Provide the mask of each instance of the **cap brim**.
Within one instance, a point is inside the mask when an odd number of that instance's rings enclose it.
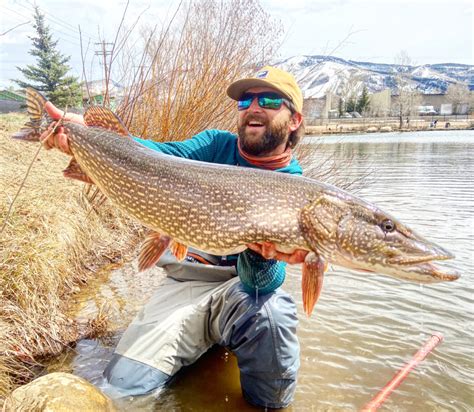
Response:
[[[274,86],[273,84],[266,81],[262,79],[248,78],[246,79],[242,79],[235,82],[230,85],[227,89],[227,95],[232,99],[237,101],[242,95],[244,93],[249,89],[255,87],[267,87],[277,91],[285,97],[291,101],[292,101],[292,98],[282,91]]]

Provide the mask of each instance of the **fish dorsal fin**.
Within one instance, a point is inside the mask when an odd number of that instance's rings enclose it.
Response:
[[[131,136],[128,130],[119,117],[109,109],[99,106],[92,106],[87,109],[84,115],[84,119],[85,123],[88,127],[98,127],[106,129],[114,132],[123,136]]]

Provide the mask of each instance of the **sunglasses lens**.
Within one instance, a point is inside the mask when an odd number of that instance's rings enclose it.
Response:
[[[260,107],[267,109],[278,109],[282,106],[283,99],[279,97],[265,96],[261,96],[258,100]]]
[[[244,95],[242,98],[238,100],[238,110],[245,110],[249,108],[251,104],[253,99],[252,97],[247,98],[246,99]]]
[[[252,102],[255,98],[258,98],[258,103],[261,108],[268,109],[279,109],[282,104],[284,99],[276,93],[266,92],[254,94],[252,93],[244,93],[238,101],[238,110],[246,110],[251,106]]]

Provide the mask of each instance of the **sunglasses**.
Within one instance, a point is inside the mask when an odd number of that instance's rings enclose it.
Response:
[[[248,109],[251,105],[254,99],[257,98],[259,106],[264,109],[269,109],[276,110],[280,109],[283,103],[290,107],[290,102],[286,99],[276,93],[270,92],[263,92],[261,93],[245,93],[239,98],[238,103],[238,109],[239,111]]]

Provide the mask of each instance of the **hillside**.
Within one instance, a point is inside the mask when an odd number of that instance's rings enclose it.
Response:
[[[368,89],[369,93],[374,93],[389,88],[395,93],[396,89],[395,75],[400,72],[405,72],[409,75],[412,87],[424,94],[432,94],[445,93],[450,84],[459,83],[467,83],[472,91],[474,87],[474,66],[449,63],[414,66],[404,66],[393,64],[384,64],[346,60],[341,58],[317,55],[311,56],[296,56],[277,62],[276,65],[294,74],[300,85],[306,98],[321,98],[329,92],[339,95],[343,94],[345,89],[349,89],[361,91],[364,84]]]

